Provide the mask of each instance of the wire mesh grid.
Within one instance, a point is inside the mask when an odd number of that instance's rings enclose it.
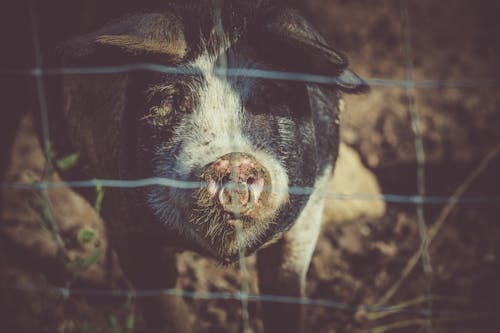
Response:
[[[412,37],[410,27],[410,16],[407,1],[400,1],[401,23],[403,29],[402,43],[406,59],[406,78],[402,80],[375,78],[364,78],[366,82],[373,87],[394,87],[404,89],[408,102],[407,109],[413,132],[417,166],[416,180],[418,194],[410,195],[384,194],[378,195],[363,193],[347,194],[328,191],[320,194],[326,197],[332,197],[338,200],[381,200],[394,203],[403,203],[415,205],[421,242],[419,251],[412,257],[402,274],[402,278],[380,300],[377,304],[369,305],[349,304],[328,299],[319,299],[291,297],[250,293],[246,260],[242,247],[239,253],[239,265],[241,272],[241,289],[238,293],[220,292],[209,293],[188,291],[180,289],[140,290],[119,290],[77,289],[68,287],[25,289],[34,292],[56,292],[67,298],[73,296],[149,297],[160,295],[171,295],[196,299],[233,299],[241,302],[243,331],[250,332],[248,302],[253,301],[314,305],[345,311],[372,313],[384,313],[397,312],[422,315],[426,318],[425,327],[427,332],[432,332],[432,319],[456,313],[452,311],[433,310],[432,281],[432,265],[428,247],[440,225],[433,229],[425,223],[425,205],[439,205],[446,204],[450,207],[459,204],[500,204],[500,198],[492,196],[464,196],[465,189],[488,163],[492,159],[498,154],[498,149],[490,153],[479,165],[476,170],[452,196],[434,196],[426,195],[425,184],[425,154],[418,111],[414,95],[416,89],[457,88],[478,88],[498,85],[496,80],[415,80],[413,73]],[[75,75],[109,74],[136,71],[148,71],[172,74],[192,74],[189,70],[149,63],[99,67],[67,67],[49,68],[43,67],[42,50],[40,43],[36,13],[32,7],[30,14],[35,54],[35,68],[27,69],[0,69],[0,75],[10,75],[33,76],[36,81],[36,89],[40,107],[39,114],[42,133],[42,146],[47,155],[50,147],[48,113],[43,77],[54,75]],[[1,183],[2,189],[40,189],[45,203],[51,211],[52,204],[47,190],[53,188],[111,187],[122,188],[136,188],[155,185],[187,189],[200,188],[204,183],[162,178],[151,178],[135,180],[100,179],[58,182],[50,181],[48,172],[44,172],[42,179],[32,184],[14,183]],[[218,68],[213,69],[216,74],[222,76],[243,76],[275,80],[287,80],[326,84],[334,84],[339,82],[340,78],[306,73],[296,73],[240,68],[228,68],[226,60],[223,56]],[[426,309],[387,304],[409,273],[420,261],[428,281],[425,292]],[[287,191],[294,195],[311,195],[313,188],[292,186]],[[58,246],[63,247],[57,224],[50,217],[50,229]],[[217,28],[222,35],[221,11],[219,7]],[[241,234],[241,227],[237,224],[236,228],[238,240]],[[51,166],[46,166],[45,171],[50,170]],[[45,163],[51,163],[49,158]]]

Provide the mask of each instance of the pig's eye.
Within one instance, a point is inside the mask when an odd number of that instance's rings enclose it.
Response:
[[[154,126],[167,126],[170,124],[172,116],[172,109],[169,105],[166,104],[162,105],[149,107],[148,113],[141,117],[140,120],[146,121],[149,125]]]
[[[254,112],[265,112],[265,113],[282,110],[289,110],[286,112],[293,112],[293,110],[298,108],[302,103],[299,101],[303,99],[303,89],[298,85],[287,82],[280,82],[268,80],[261,80],[253,86],[252,93],[246,103],[247,107],[254,110]]]
[[[151,125],[158,126],[164,126],[168,125],[172,114],[173,108],[173,104],[171,94],[168,86],[155,85],[150,87],[144,92],[146,103],[146,112],[140,119],[145,121]]]
[[[188,80],[185,79],[168,83],[158,84],[150,86],[145,92],[147,114],[140,118],[156,126],[161,125],[161,126],[168,125],[174,117],[178,117],[190,112],[196,107],[196,102],[193,85],[194,79]]]

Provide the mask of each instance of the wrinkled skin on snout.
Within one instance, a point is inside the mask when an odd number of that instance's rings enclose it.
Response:
[[[346,57],[334,50],[299,12],[289,9],[252,5],[237,1],[224,1],[220,21],[212,1],[197,2],[169,5],[155,11],[136,14],[121,18],[91,33],[76,38],[64,44],[63,64],[71,66],[158,63],[169,67],[158,72],[147,69],[108,74],[64,75],[55,87],[59,107],[51,107],[51,124],[57,151],[80,151],[82,160],[75,172],[79,177],[125,179],[159,178],[170,182],[171,186],[153,185],[132,189],[111,189],[106,192],[102,215],[109,221],[110,235],[124,268],[137,288],[162,288],[175,286],[176,274],[174,253],[181,249],[195,250],[225,263],[236,261],[241,253],[248,255],[258,250],[259,289],[263,293],[302,297],[304,293],[305,276],[319,232],[326,184],[333,171],[337,155],[339,132],[338,125],[340,93],[366,91],[364,83],[348,69]],[[144,314],[152,327],[176,331],[189,330],[188,325],[178,326],[182,305],[165,296],[159,300],[141,300]],[[265,330],[291,332],[300,330],[301,307],[295,305],[265,303],[263,313]],[[263,77],[253,70],[320,74],[338,78],[336,84],[324,85],[301,81]],[[127,232],[131,225],[139,232]]]

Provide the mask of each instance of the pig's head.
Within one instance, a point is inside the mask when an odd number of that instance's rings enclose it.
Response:
[[[247,254],[289,228],[307,200],[307,195],[290,195],[290,187],[312,187],[317,176],[335,163],[338,143],[338,107],[340,91],[357,92],[366,88],[362,81],[348,69],[345,57],[330,47],[314,28],[295,10],[244,6],[228,2],[221,10],[221,21],[214,7],[203,5],[175,6],[160,12],[137,14],[114,22],[95,32],[76,39],[67,45],[73,60],[80,64],[159,63],[175,68],[170,72],[136,71],[112,76],[98,75],[92,78],[70,77],[65,79],[65,117],[79,120],[75,127],[82,125],[80,113],[95,118],[95,123],[113,122],[109,130],[114,132],[110,145],[114,142],[121,147],[107,147],[100,153],[81,144],[89,134],[73,134],[72,140],[80,142],[80,148],[89,155],[91,169],[99,170],[104,160],[114,160],[120,177],[133,178],[157,177],[186,182],[183,187],[151,186],[135,191],[132,209],[138,209],[155,221],[144,221],[140,223],[157,223],[221,260],[229,261],[237,258],[240,245]],[[255,69],[285,72],[301,72],[339,77],[338,84],[327,86],[290,80],[279,80],[260,77]],[[105,134],[93,132],[94,141],[107,140]],[[85,95],[85,111],[74,95]]]

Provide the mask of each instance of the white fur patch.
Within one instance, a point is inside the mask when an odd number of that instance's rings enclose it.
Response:
[[[286,245],[285,249],[286,253],[284,256],[285,260],[282,264],[282,269],[286,272],[299,275],[301,281],[304,282],[309,265],[320,233],[325,197],[328,192],[328,185],[332,176],[333,167],[328,166],[322,175],[315,182],[314,190],[304,208],[297,219],[295,224],[289,231],[285,233],[284,238]]]
[[[184,143],[177,165],[180,174],[188,173],[195,168],[206,165],[227,153],[236,152],[243,147],[249,147],[248,141],[241,134],[242,110],[241,102],[237,93],[224,78],[216,76],[213,72],[214,68],[213,59],[206,54],[195,61],[194,66],[200,69],[206,82],[199,94],[199,110],[193,113],[186,124],[180,124],[178,135],[184,136]],[[184,133],[184,125],[196,129],[191,133]]]

